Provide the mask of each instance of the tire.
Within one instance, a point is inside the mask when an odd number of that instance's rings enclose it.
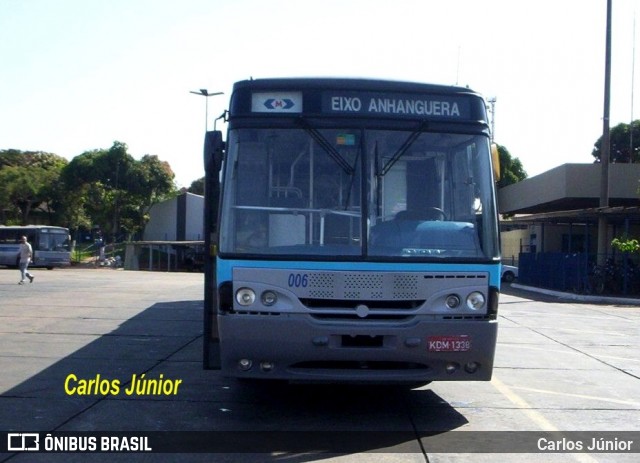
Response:
[[[513,272],[509,271],[503,275],[503,280],[507,283],[511,283],[515,280],[515,276]]]

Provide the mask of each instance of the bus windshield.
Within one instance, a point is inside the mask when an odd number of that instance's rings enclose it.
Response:
[[[228,138],[220,234],[220,250],[221,254],[295,258],[325,258],[372,259],[485,261],[498,257],[496,212],[493,196],[489,140],[486,134],[440,133],[419,129],[313,128],[306,124],[299,128],[241,128],[230,130]]]
[[[64,251],[69,252],[70,250],[69,234],[67,230],[62,230],[42,229],[37,244],[37,249],[44,251]]]

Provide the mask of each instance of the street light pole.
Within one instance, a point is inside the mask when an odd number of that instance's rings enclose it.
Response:
[[[611,65],[611,29],[612,7],[612,0],[607,0],[606,36],[605,47],[605,84],[604,99],[603,122],[603,131],[600,154],[601,175],[600,190],[600,215],[598,219],[598,236],[597,261],[599,265],[603,265],[605,261],[607,249],[607,233],[608,229],[606,217],[603,210],[609,207],[609,180],[610,146],[610,87]]]
[[[208,130],[208,97],[212,96],[221,95],[223,94],[223,92],[219,92],[209,93],[207,89],[201,89],[198,91],[190,91],[190,93],[203,96],[205,97],[205,132],[209,131]]]

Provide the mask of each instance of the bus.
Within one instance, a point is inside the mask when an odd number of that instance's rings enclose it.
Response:
[[[223,115],[227,124],[226,141],[219,130],[205,133],[205,220],[207,257],[205,264],[204,368],[219,368],[226,377],[312,382],[427,384],[434,380],[491,380],[497,334],[497,315],[500,286],[499,231],[495,195],[498,166],[497,149],[492,148],[485,99],[467,88],[371,79],[283,78],[235,82],[228,110]]]
[[[43,267],[50,269],[57,267],[65,267],[70,265],[70,237],[69,230],[63,227],[40,225],[31,225],[27,226],[0,226],[0,265],[18,268],[20,239],[24,235],[33,248],[32,267]]]

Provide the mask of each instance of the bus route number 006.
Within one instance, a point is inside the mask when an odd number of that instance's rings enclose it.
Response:
[[[288,279],[288,286],[297,288],[301,287],[306,288],[308,285],[308,275],[306,274],[294,273],[290,273]]]

